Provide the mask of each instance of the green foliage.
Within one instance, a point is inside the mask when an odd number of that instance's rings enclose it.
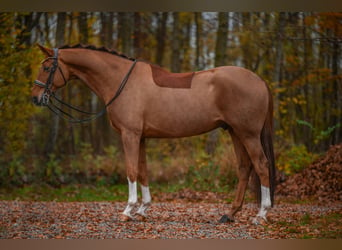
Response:
[[[306,121],[301,120],[297,120],[297,122],[300,126],[301,125],[305,126],[309,128],[313,134],[313,143],[317,145],[318,144],[322,141],[325,140],[331,136],[332,132],[336,129],[337,129],[341,127],[341,124],[339,123],[324,130],[320,130],[316,128],[310,123]]]
[[[0,158],[0,186],[20,186],[33,183],[46,184],[56,187],[67,184],[90,184],[98,186],[109,186],[115,184],[126,182],[125,171],[123,162],[118,154],[117,148],[111,146],[105,148],[105,153],[101,155],[93,153],[92,147],[88,144],[83,144],[80,155],[65,157],[59,157],[55,154],[51,154],[46,158],[39,158],[35,155],[30,163],[25,157],[17,157],[12,159],[8,162]]]
[[[9,162],[7,166],[8,168],[8,180],[10,180],[10,184],[15,185],[21,185],[23,182],[25,175],[25,170],[24,168],[22,159],[16,158],[14,158]]]
[[[112,146],[107,147],[104,149],[105,153],[101,155],[102,154],[94,154],[93,149],[91,145],[87,143],[81,144],[80,153],[78,157],[74,157],[70,162],[70,166],[72,171],[73,172],[69,174],[73,176],[78,176],[77,179],[82,183],[90,183],[95,184],[101,186],[110,185],[121,182],[124,178],[124,173],[123,169],[124,167],[119,155],[116,147]]]
[[[213,163],[208,155],[202,154],[197,161],[198,165],[191,165],[186,176],[186,186],[190,186],[196,190],[217,190],[220,186],[221,183],[220,166]]]
[[[235,156],[232,144],[229,137],[225,131],[220,133],[214,154],[210,155],[205,152],[205,144],[209,135],[207,134],[191,138],[184,138],[176,140],[156,140],[152,139],[147,141],[147,160],[149,176],[152,183],[157,182],[161,184],[166,182],[171,185],[175,185],[179,187],[186,188],[192,187],[196,190],[207,191],[226,191],[235,187],[237,181]]]
[[[60,183],[64,181],[64,178],[62,168],[60,164],[60,160],[56,158],[57,157],[53,154],[51,154],[50,153],[49,158],[46,164],[44,176],[43,176],[45,180],[46,183],[56,186],[60,184]]]
[[[290,175],[294,174],[299,172],[311,163],[316,157],[317,159],[317,155],[314,154],[307,151],[307,148],[303,145],[295,145],[282,152],[277,160],[276,164],[279,170],[283,171],[285,174]]]
[[[224,163],[213,156],[209,155],[202,150],[196,155],[195,164],[191,165],[188,170],[185,177],[185,186],[190,187],[196,190],[203,191],[214,191],[225,192],[234,188],[237,182],[237,178],[236,173],[234,168],[229,168],[229,166],[225,166]],[[227,144],[223,146],[227,148]],[[227,154],[224,156],[229,157]],[[225,154],[227,151],[225,149]]]

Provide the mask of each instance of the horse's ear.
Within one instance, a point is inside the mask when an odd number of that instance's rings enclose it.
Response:
[[[45,47],[37,43],[37,45],[44,54],[48,57],[52,57],[53,55],[53,50]]]

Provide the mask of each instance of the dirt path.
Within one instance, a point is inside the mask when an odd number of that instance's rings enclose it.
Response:
[[[49,239],[53,238],[74,239],[82,239],[86,238],[97,239],[129,238],[142,239],[148,238],[167,239],[180,239],[189,238],[198,239],[202,238],[211,239],[248,239],[263,238],[267,239],[276,238],[296,238],[296,234],[291,233],[290,231],[282,230],[281,226],[287,227],[292,224],[300,226],[300,222],[304,218],[308,218],[313,221],[317,218],[334,213],[342,213],[342,203],[335,203],[329,206],[309,205],[279,204],[269,214],[271,221],[267,226],[253,226],[248,219],[257,212],[256,204],[246,204],[243,210],[237,217],[236,222],[229,224],[221,224],[217,222],[221,215],[230,208],[230,204],[222,203],[161,202],[153,204],[149,211],[150,217],[146,222],[138,221],[123,222],[119,220],[120,212],[125,208],[125,203],[121,202],[34,202],[12,201],[0,201],[0,239],[14,239],[18,238],[27,239]],[[332,225],[336,231],[336,226],[342,239],[341,223],[338,225]],[[312,230],[304,227],[303,231]],[[328,224],[326,230],[331,230]]]

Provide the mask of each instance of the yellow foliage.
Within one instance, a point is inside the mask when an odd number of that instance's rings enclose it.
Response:
[[[0,47],[2,48],[0,56],[0,82],[1,86],[0,91],[0,134],[1,150],[5,155],[6,157],[12,155],[20,155],[20,153],[25,147],[27,142],[26,138],[29,124],[29,118],[32,114],[34,110],[33,106],[30,101],[30,93],[32,78],[30,72],[31,64],[37,60],[34,52],[30,49],[23,49],[16,47],[16,38],[11,31],[15,21],[14,14],[11,13],[1,14],[2,22],[6,22],[6,25],[0,26],[0,32],[1,36],[0,43]]]

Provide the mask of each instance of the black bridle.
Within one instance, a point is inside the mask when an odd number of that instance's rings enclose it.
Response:
[[[53,52],[54,50],[54,55],[51,57],[49,57],[42,61],[42,66],[46,61],[51,60],[53,60],[52,65],[51,67],[47,67],[43,66],[43,70],[46,72],[50,72],[50,73],[46,82],[45,83],[38,80],[34,80],[34,84],[44,88],[44,91],[41,98],[40,105],[45,105],[46,107],[49,103],[50,96],[51,96],[53,92],[52,89],[54,76],[57,69],[58,69],[64,80],[64,85],[68,84],[67,83],[66,79],[61,69],[58,65],[58,49],[54,47]]]
[[[58,98],[52,90],[54,76],[57,70],[58,69],[64,81],[64,85],[63,86],[67,85],[67,81],[64,75],[62,69],[58,65],[58,48],[53,48],[54,53],[53,57],[49,57],[44,60],[42,64],[48,60],[53,60],[51,67],[47,67],[43,66],[43,70],[50,73],[46,82],[45,83],[38,80],[34,80],[34,84],[45,89],[44,90],[39,105],[47,106],[53,113],[65,120],[71,123],[82,123],[89,122],[96,119],[106,113],[107,107],[120,95],[126,84],[130,75],[132,72],[138,60],[134,60],[130,68],[121,82],[120,85],[112,99],[105,105],[103,109],[96,113],[92,112],[84,111],[65,102]],[[73,110],[86,115],[89,115],[90,117],[83,119],[76,118],[62,109],[63,105]],[[55,100],[61,104],[61,107],[59,107],[52,102]]]

